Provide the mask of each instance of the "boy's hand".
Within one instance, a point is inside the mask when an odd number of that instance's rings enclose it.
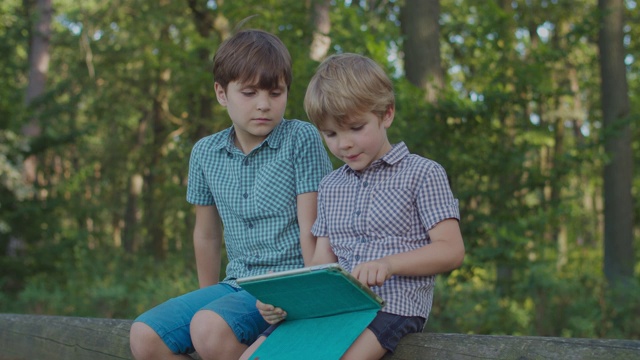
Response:
[[[362,283],[368,286],[380,286],[393,275],[391,269],[390,263],[384,258],[378,260],[362,263],[356,266],[352,273],[352,275],[358,279]]]
[[[273,325],[285,319],[287,315],[285,311],[280,308],[274,306],[269,304],[265,304],[257,300],[256,305],[260,313],[266,322]]]

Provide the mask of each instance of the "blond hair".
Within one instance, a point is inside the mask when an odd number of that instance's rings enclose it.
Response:
[[[356,54],[347,53],[330,56],[322,62],[308,85],[304,101],[304,107],[308,117],[313,124],[319,127],[328,119],[333,119],[342,125],[349,122],[350,117],[372,112],[382,118],[387,109],[395,106],[395,99],[393,89],[393,84],[383,69],[374,61],[369,58]]]

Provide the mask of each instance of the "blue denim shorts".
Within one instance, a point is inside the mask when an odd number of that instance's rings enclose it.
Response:
[[[168,347],[176,354],[188,354],[195,351],[191,340],[190,329],[190,324],[193,317],[198,310],[210,310],[221,316],[229,325],[241,343],[249,345],[270,325],[262,317],[256,307],[256,298],[245,291],[227,284],[217,284],[191,292],[169,300],[155,307],[140,315],[135,321],[144,323],[152,328],[163,340]]]
[[[420,317],[409,317],[397,315],[379,311],[377,315],[367,328],[373,332],[381,346],[390,352],[394,352],[401,339],[406,335],[410,333],[422,332],[427,319]]]

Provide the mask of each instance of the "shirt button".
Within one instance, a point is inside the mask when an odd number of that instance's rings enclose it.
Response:
[[[358,261],[360,260],[360,256],[359,255],[355,255],[355,260]]]
[[[368,182],[366,180],[363,184],[363,187],[367,187],[368,186]]]
[[[360,211],[356,211],[355,213],[358,217],[361,213]]]
[[[246,193],[245,193],[242,195],[245,199],[248,198],[248,194]]]
[[[247,226],[251,229],[255,226],[251,223],[247,223],[249,224]]]
[[[248,264],[250,265],[247,265],[247,268],[250,272],[252,269],[252,265]]]
[[[227,157],[231,158],[232,156],[233,158],[233,154],[229,152],[227,153]]]

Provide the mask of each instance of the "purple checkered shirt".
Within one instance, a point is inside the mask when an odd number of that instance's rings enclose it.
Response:
[[[451,218],[460,219],[458,201],[453,197],[444,168],[436,162],[411,153],[404,143],[398,143],[382,158],[374,162],[365,170],[357,172],[345,165],[323,178],[318,191],[318,217],[312,229],[313,234],[319,237],[329,237],[332,249],[336,255],[341,266],[350,272],[358,264],[398,253],[412,251],[431,243],[428,231],[441,221]],[[388,302],[383,310],[389,313],[406,316],[419,316],[428,319],[432,303],[434,283],[434,276],[421,277],[393,276],[380,287],[375,286],[371,289]]]

